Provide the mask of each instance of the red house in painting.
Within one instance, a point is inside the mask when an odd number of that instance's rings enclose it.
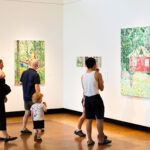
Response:
[[[150,72],[150,53],[145,47],[141,46],[139,47],[127,57],[129,57],[129,71],[140,72]]]

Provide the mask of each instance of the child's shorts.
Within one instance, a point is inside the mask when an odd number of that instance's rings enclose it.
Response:
[[[40,129],[44,128],[44,120],[39,120],[41,121],[33,121],[33,129]]]

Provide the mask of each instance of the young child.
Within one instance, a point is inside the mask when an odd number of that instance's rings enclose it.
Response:
[[[31,109],[31,115],[33,120],[34,132],[34,141],[37,142],[41,142],[42,140],[40,136],[41,136],[41,131],[44,127],[44,112],[48,111],[47,110],[47,106],[45,102],[42,102],[43,93],[42,95],[40,92],[37,92],[33,94],[32,98],[32,102],[34,103],[31,108],[30,111]]]

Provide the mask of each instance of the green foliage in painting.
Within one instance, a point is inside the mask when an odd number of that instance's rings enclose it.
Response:
[[[39,68],[37,70],[38,74],[39,73],[41,81],[41,84],[44,84],[45,82],[45,42],[43,41],[22,41],[18,40],[16,41],[15,42],[15,85],[18,85],[20,81],[20,78],[23,72],[29,68],[29,62],[33,59],[38,59],[39,64]]]
[[[77,67],[83,67],[83,60],[84,62],[83,57],[77,57],[76,64]]]
[[[142,46],[149,50],[150,50],[150,27],[139,27],[135,28],[129,28],[121,29],[121,66],[123,70],[129,71],[129,60],[128,55],[138,48],[140,46]]]
[[[149,53],[150,51],[150,27],[139,27],[135,28],[127,28],[121,29],[121,94],[125,95],[141,97],[150,97],[150,73],[148,72],[137,72],[131,69],[129,69],[129,56],[133,54],[134,52],[138,51],[139,53],[137,57],[150,57]],[[144,56],[143,50],[147,51],[148,56]]]

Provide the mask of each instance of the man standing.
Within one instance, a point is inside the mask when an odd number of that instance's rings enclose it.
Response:
[[[33,59],[30,63],[30,68],[23,72],[22,77],[21,75],[20,83],[23,87],[23,93],[24,101],[25,113],[23,119],[23,127],[21,131],[21,134],[32,134],[32,132],[26,128],[29,115],[30,115],[30,109],[32,105],[32,97],[33,93],[38,92],[40,92],[40,88],[39,83],[40,85],[40,79],[39,75],[36,71],[38,67],[38,61],[37,59]]]
[[[86,61],[87,72],[82,76],[82,82],[83,90],[85,98],[85,115],[87,119],[87,124],[86,128],[88,137],[87,145],[90,146],[94,145],[95,143],[92,138],[91,134],[92,130],[92,121],[96,116],[96,121],[99,138],[98,136],[98,145],[102,145],[111,143],[111,141],[106,139],[103,134],[103,128],[104,110],[104,106],[103,101],[99,93],[99,90],[103,91],[104,89],[104,85],[103,81],[102,76],[96,68],[96,60],[93,58],[88,58]]]

